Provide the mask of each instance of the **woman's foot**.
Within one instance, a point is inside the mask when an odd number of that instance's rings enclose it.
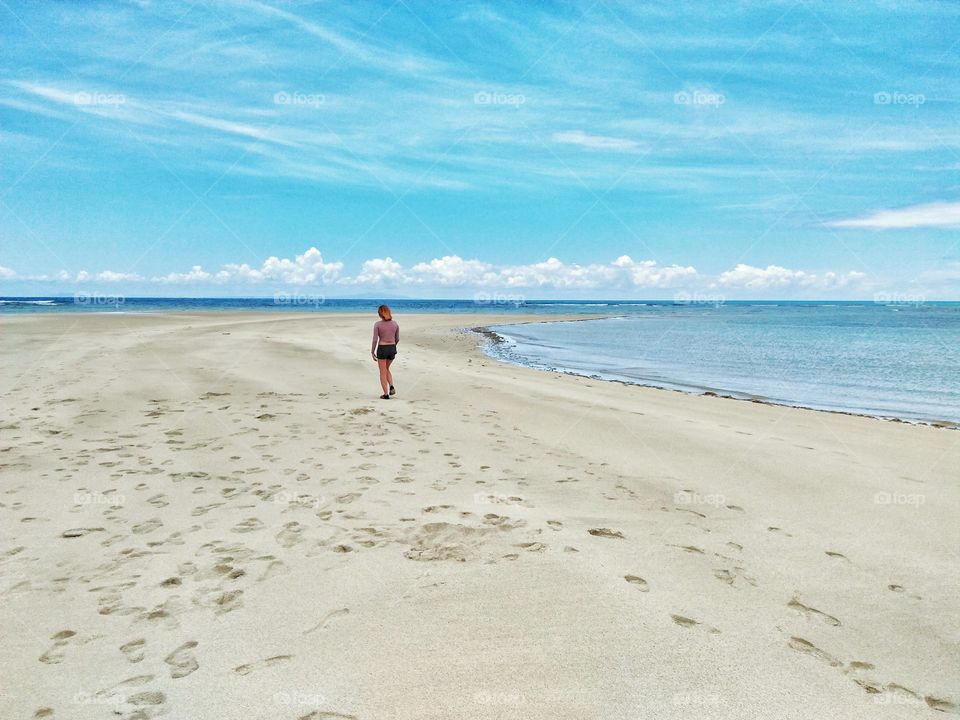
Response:
[[[390,385],[389,390],[389,395],[393,396],[396,392],[395,387],[392,385]]]
[[[380,399],[388,400],[390,399],[389,395],[385,394],[384,394],[380,396]]]

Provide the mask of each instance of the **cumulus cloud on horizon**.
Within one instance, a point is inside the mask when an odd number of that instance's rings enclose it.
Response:
[[[806,288],[813,287],[827,289],[839,289],[861,281],[867,277],[863,272],[851,271],[845,273],[827,272],[820,274],[788,269],[777,265],[768,265],[765,269],[744,264],[738,264],[734,269],[720,274],[716,284],[722,287],[739,288],[750,290],[764,290],[776,288],[801,287]]]
[[[339,287],[345,289],[406,289],[425,288],[495,290],[618,291],[689,287],[695,284],[702,287],[755,291],[776,290],[840,289],[855,286],[866,278],[862,272],[812,272],[770,265],[764,268],[741,263],[717,276],[700,274],[694,266],[662,265],[654,260],[639,260],[623,255],[608,263],[567,263],[555,257],[529,264],[496,265],[476,259],[466,259],[456,255],[448,255],[406,266],[390,257],[367,259],[356,275],[344,275],[344,262],[327,262],[317,248],[311,247],[293,259],[270,256],[258,267],[230,262],[214,272],[195,264],[189,270],[146,278],[136,273],[105,270],[95,274],[82,269],[74,275],[63,270],[53,275],[20,276],[11,268],[0,266],[0,279],[68,282],[139,283],[173,286],[201,286],[270,285]]]

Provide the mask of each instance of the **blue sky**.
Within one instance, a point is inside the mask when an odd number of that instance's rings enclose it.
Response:
[[[682,294],[744,298],[960,297],[960,4],[922,1],[857,4],[818,2],[497,3],[212,1],[208,3],[156,2],[0,2],[0,294],[47,294],[99,291],[132,295],[267,295],[282,291],[468,298],[478,292],[508,292],[529,297],[669,298]]]

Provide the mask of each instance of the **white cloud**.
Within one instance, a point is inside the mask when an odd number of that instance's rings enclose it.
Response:
[[[660,288],[672,286],[679,280],[696,278],[697,272],[694,267],[660,266],[654,260],[636,261],[625,255],[608,264],[593,264],[587,265],[567,264],[553,257],[543,262],[505,268],[500,272],[498,280],[505,287],[600,289],[605,288]]]
[[[552,140],[558,143],[575,145],[589,149],[596,150],[627,151],[632,151],[640,149],[641,145],[637,142],[630,139],[598,135],[591,135],[578,130],[577,131],[557,132],[552,135]]]
[[[492,266],[477,260],[466,260],[454,255],[432,260],[428,263],[422,262],[415,265],[411,268],[411,273],[417,282],[430,283],[447,286],[482,285],[492,280],[495,274],[491,273]]]
[[[825,223],[828,227],[879,229],[894,229],[928,227],[960,227],[960,202],[933,202],[889,210],[881,210],[862,217],[844,219]]]
[[[465,259],[456,255],[450,255],[415,264],[408,269],[390,258],[367,260],[358,276],[343,281],[360,285],[406,285],[481,288],[593,289],[614,288],[668,287],[683,279],[691,279],[698,274],[693,267],[660,266],[653,260],[635,262],[628,256],[622,256],[612,263],[582,265],[565,263],[553,257],[541,262],[521,265],[496,266],[476,259]]]
[[[16,272],[9,268],[0,265],[0,279],[11,279],[16,276]]]
[[[73,278],[74,282],[81,283],[97,280],[96,281],[111,283],[130,282],[140,282],[147,279],[137,273],[125,273],[108,270],[104,270],[98,273],[92,273],[85,270],[80,270]],[[54,276],[56,280],[65,281],[70,280],[70,274],[63,269]],[[42,279],[52,279],[44,275]]]
[[[842,288],[865,278],[865,273],[851,271],[843,274],[830,271],[819,275],[799,270],[794,270],[775,265],[768,265],[765,269],[745,264],[739,264],[732,270],[721,273],[717,281],[720,286],[734,288],[742,288],[750,290],[763,290],[783,288],[806,288],[813,287],[827,289]]]
[[[152,282],[162,284],[206,284],[238,287],[246,284],[343,286],[441,289],[552,291],[560,295],[568,291],[627,293],[636,291],[690,288],[694,284],[705,288],[787,293],[802,290],[836,290],[850,287],[863,289],[864,273],[827,271],[811,272],[772,265],[757,267],[742,263],[718,275],[701,275],[692,265],[662,265],[653,259],[639,260],[623,255],[608,263],[567,263],[555,257],[529,264],[497,265],[480,260],[448,255],[406,266],[390,257],[366,259],[356,275],[343,275],[343,262],[326,262],[318,249],[313,247],[292,259],[270,256],[258,267],[242,264],[224,264],[219,271],[208,271],[196,264],[188,272],[173,272],[151,278]],[[140,274],[105,271],[94,274],[82,270],[73,277],[75,282],[81,283],[95,280],[115,283],[144,281]],[[41,278],[67,280],[72,277],[62,270],[58,275]],[[0,266],[0,278],[14,277],[13,271]]]
[[[389,257],[385,258],[376,258],[364,261],[360,274],[348,282],[365,285],[398,284],[403,282],[406,278],[401,264]]]
[[[215,277],[218,282],[225,282],[236,279],[255,283],[269,281],[296,285],[317,284],[329,284],[337,281],[343,268],[343,262],[324,263],[321,252],[313,246],[303,254],[296,256],[295,260],[270,256],[258,270],[246,264],[239,265],[233,264],[224,265]]]
[[[121,273],[109,270],[105,270],[97,274],[96,279],[105,282],[135,282],[144,281],[143,277],[135,273]]]
[[[203,270],[202,266],[196,264],[187,273],[170,273],[165,276],[152,278],[154,281],[166,284],[195,283],[208,281],[212,278],[211,274]]]
[[[694,267],[673,265],[660,267],[654,260],[635,262],[628,256],[624,255],[617,259],[613,265],[628,273],[632,283],[637,286],[654,287],[663,287],[671,285],[680,280],[688,280],[696,277],[698,273]]]

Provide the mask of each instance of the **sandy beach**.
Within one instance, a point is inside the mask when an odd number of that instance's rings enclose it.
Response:
[[[427,718],[770,718],[825,719],[924,718],[960,710],[960,431],[622,385],[502,364],[481,354],[477,325],[530,320],[521,316],[404,315],[394,400],[382,401],[369,348],[372,317],[349,313],[247,313],[153,315],[69,313],[4,317],[0,591],[2,718],[348,719]]]

